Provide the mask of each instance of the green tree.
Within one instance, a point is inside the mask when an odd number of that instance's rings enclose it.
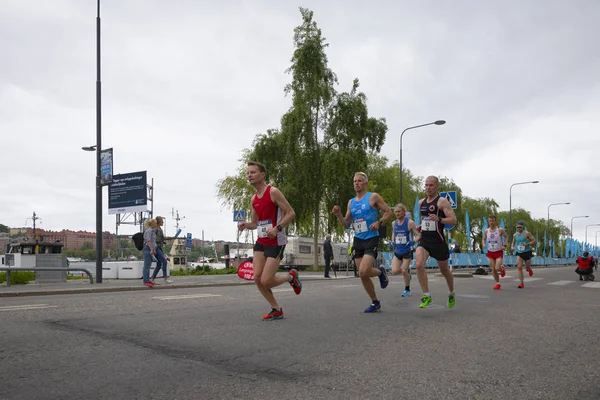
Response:
[[[83,250],[87,250],[94,249],[94,247],[92,243],[90,242],[84,242],[81,247],[80,249]]]
[[[355,172],[365,170],[368,165],[368,155],[370,151],[380,152],[388,128],[384,120],[369,117],[364,93],[358,91],[359,83],[356,78],[349,92],[337,93],[334,87],[337,83],[337,77],[329,67],[325,50],[328,45],[313,18],[313,12],[301,7],[302,24],[294,29],[294,44],[295,48],[290,67],[285,71],[292,75],[292,81],[285,88],[285,93],[292,96],[292,107],[282,116],[280,129],[269,130],[255,138],[252,152],[247,154],[248,158],[263,162],[267,166],[269,182],[281,189],[290,202],[296,213],[296,219],[291,230],[301,234],[312,234],[316,245],[325,228],[343,231],[329,211],[334,204],[344,205],[352,195],[352,177]],[[250,195],[254,191],[244,192],[247,182],[241,179],[245,170],[245,165],[236,177],[227,177],[218,183],[218,197],[227,205],[249,207]],[[315,266],[318,262],[318,255],[315,251]]]
[[[8,226],[1,224],[0,225],[0,233],[8,233],[10,232],[10,228]]]

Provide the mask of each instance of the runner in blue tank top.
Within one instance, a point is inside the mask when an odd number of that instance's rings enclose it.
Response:
[[[343,217],[339,205],[334,206],[332,212],[346,229],[352,227],[355,233],[353,245],[355,262],[363,286],[372,301],[371,305],[363,311],[367,313],[378,311],[381,307],[380,302],[377,298],[374,286],[371,277],[379,277],[381,288],[387,287],[388,283],[387,273],[384,266],[374,268],[377,255],[377,249],[379,242],[379,230],[384,223],[392,218],[392,212],[379,194],[367,192],[368,178],[364,172],[357,172],[353,180],[356,197],[348,201],[347,213]],[[381,219],[377,219],[379,210],[385,212]]]
[[[402,273],[404,279],[405,289],[401,297],[406,297],[410,296],[410,282],[411,278],[410,271],[410,264],[412,260],[414,242],[418,241],[420,237],[417,227],[413,220],[406,217],[407,209],[402,203],[395,205],[394,212],[397,218],[393,223],[393,228],[392,243],[394,250],[394,256],[392,262],[392,274],[395,275]],[[411,231],[413,234],[413,241],[410,236]]]
[[[425,185],[426,198],[419,201],[421,217],[421,237],[416,253],[416,266],[418,278],[423,294],[421,301],[420,308],[426,308],[432,301],[428,286],[428,278],[425,269],[425,264],[429,256],[436,259],[439,270],[445,278],[449,289],[449,295],[447,304],[448,308],[453,308],[455,304],[454,282],[452,273],[448,267],[449,251],[448,246],[445,242],[443,231],[444,224],[452,225],[456,225],[457,221],[455,214],[448,200],[440,197],[438,193],[440,184],[439,179],[433,175],[426,178]]]
[[[534,274],[531,268],[532,246],[536,244],[536,240],[530,232],[524,230],[524,226],[523,222],[518,222],[516,226],[517,232],[514,234],[512,244],[512,251],[516,250],[517,260],[518,274],[520,282],[517,288],[524,288],[524,284],[523,263],[525,263],[526,268],[530,277]]]

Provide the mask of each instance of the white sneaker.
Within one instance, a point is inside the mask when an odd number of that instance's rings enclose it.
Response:
[[[166,279],[163,281],[167,284],[173,283],[173,282],[172,280],[167,278],[168,279]]]

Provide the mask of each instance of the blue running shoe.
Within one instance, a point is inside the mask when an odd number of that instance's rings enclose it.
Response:
[[[379,269],[381,272],[381,274],[379,276],[381,288],[383,289],[387,287],[389,283],[387,272],[384,266],[380,266]]]
[[[364,310],[364,313],[372,313],[380,310],[381,306],[380,302],[378,301],[376,302],[374,302],[368,307]]]
[[[409,290],[404,290],[404,291],[401,296],[402,297],[410,297],[411,295],[411,291]]]

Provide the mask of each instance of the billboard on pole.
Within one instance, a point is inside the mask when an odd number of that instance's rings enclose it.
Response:
[[[108,202],[109,214],[119,214],[123,213],[148,211],[147,186],[147,171],[138,172],[114,175],[112,183],[109,185],[108,198]]]
[[[101,173],[100,177],[102,186],[110,185],[113,180],[113,148],[108,148],[110,149],[105,149],[101,151],[100,155],[101,159]]]

